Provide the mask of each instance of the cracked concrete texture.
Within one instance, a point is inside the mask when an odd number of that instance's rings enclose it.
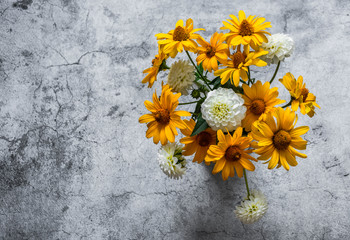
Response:
[[[18,0],[2,0],[0,6],[0,239],[349,239],[350,164],[348,143],[350,134],[348,105],[350,84],[346,80],[350,73],[348,56],[350,24],[350,3],[346,1],[253,1],[141,1]],[[220,175],[212,176],[210,167],[189,163],[189,170],[182,180],[170,180],[159,169],[156,159],[157,146],[145,138],[146,126],[138,124],[138,117],[146,112],[142,101],[150,99],[153,91],[141,83],[143,69],[148,68],[156,51],[155,33],[171,30],[178,19],[193,18],[195,25],[206,29],[202,36],[208,37],[220,27],[229,14],[237,14],[240,8],[251,14],[263,16],[272,23],[272,33],[284,32],[291,35],[295,41],[296,49],[292,57],[282,64],[277,78],[289,71],[298,76],[303,75],[309,89],[315,94],[322,108],[313,119],[300,115],[298,126],[309,125],[310,129],[305,138],[309,141],[306,160],[298,159],[299,165],[287,172],[282,169],[270,171],[259,163],[255,172],[249,174],[250,186],[263,190],[269,201],[269,210],[261,221],[252,225],[243,225],[234,217],[233,208],[246,193],[243,179],[234,178],[223,183]],[[274,67],[253,71],[259,79],[266,80],[272,75]],[[281,84],[275,81],[283,97],[287,96]],[[160,80],[154,86],[160,90]]]

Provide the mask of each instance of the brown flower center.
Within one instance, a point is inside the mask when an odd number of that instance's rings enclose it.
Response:
[[[239,65],[245,61],[245,57],[243,53],[239,52],[234,53],[231,57],[233,62],[234,68],[238,68]]]
[[[309,90],[306,88],[302,88],[301,91],[301,96],[303,96],[303,101],[304,103],[309,93]]]
[[[157,111],[154,115],[155,118],[157,122],[158,122],[162,124],[168,124],[170,120],[170,115],[168,110],[165,109],[161,109]]]
[[[240,160],[241,156],[241,152],[239,147],[234,145],[235,146],[231,146],[228,148],[227,149],[225,153],[225,157],[227,161],[236,161]]]
[[[279,130],[278,132],[274,134],[273,139],[274,146],[279,150],[283,150],[287,149],[289,145],[291,142],[291,137],[289,133],[284,130]]]
[[[214,48],[212,46],[208,46],[206,49],[206,56],[209,58],[213,57],[214,55],[215,57],[215,53],[216,53]]]
[[[252,35],[253,31],[253,29],[251,25],[246,21],[248,20],[243,20],[240,26],[239,31],[239,35],[244,36],[248,36]]]
[[[184,41],[188,39],[189,39],[190,36],[184,28],[180,26],[177,26],[174,31],[173,36],[173,40],[176,41]]]
[[[209,145],[211,140],[211,134],[207,132],[204,131],[200,133],[197,138],[198,138],[198,142],[200,146],[204,147]]]
[[[265,106],[266,108],[264,101],[260,99],[257,99],[253,101],[251,105],[250,110],[253,114],[257,115],[261,115],[265,110]]]

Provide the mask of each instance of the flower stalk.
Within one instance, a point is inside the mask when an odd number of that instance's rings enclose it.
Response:
[[[245,181],[247,192],[247,199],[249,199],[250,193],[248,183],[246,171],[243,167],[243,173]]]
[[[197,66],[192,59],[188,52],[189,51],[185,51],[188,57],[195,68],[197,72],[200,76],[201,78],[211,91],[212,89],[208,83],[207,82],[207,81],[199,70]]]
[[[196,103],[199,101],[193,101],[192,102],[182,103],[177,104],[179,105],[186,105]]]
[[[276,76],[280,66],[280,62],[282,61],[279,61],[275,70],[274,74],[269,82],[270,82],[270,84],[273,82]]]

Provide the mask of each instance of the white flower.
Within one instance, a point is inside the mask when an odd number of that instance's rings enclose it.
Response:
[[[294,40],[287,35],[283,34],[275,34],[270,36],[266,36],[268,40],[267,44],[266,42],[262,43],[262,48],[267,51],[270,52],[266,55],[261,56],[261,59],[265,61],[269,64],[271,63],[276,64],[280,61],[282,61],[287,57],[288,57],[293,53],[294,49]]]
[[[253,223],[261,219],[266,212],[268,208],[268,204],[266,199],[264,195],[261,191],[256,190],[252,190],[249,199],[246,199],[241,202],[241,205],[237,206],[236,205],[236,210],[234,211],[237,217],[242,223],[247,224]]]
[[[191,88],[195,79],[194,71],[195,71],[194,67],[191,65],[189,61],[185,60],[180,60],[175,62],[171,65],[171,67],[168,76],[168,84],[175,92],[179,92],[183,95],[188,95]]]
[[[160,167],[162,170],[168,177],[177,179],[182,178],[182,175],[184,175],[186,170],[186,160],[182,155],[182,147],[180,144],[174,143],[169,143],[165,145],[164,145],[159,149],[158,154],[158,159]]]
[[[215,131],[220,129],[226,133],[226,127],[228,131],[232,131],[241,125],[241,121],[245,116],[246,111],[246,107],[243,106],[244,102],[243,98],[239,95],[235,93],[232,89],[220,88],[208,93],[206,100],[203,103],[201,107],[202,118],[205,119],[209,126]]]

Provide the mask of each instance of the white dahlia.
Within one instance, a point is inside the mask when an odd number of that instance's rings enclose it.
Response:
[[[189,90],[191,90],[193,83],[195,79],[194,71],[195,71],[194,67],[191,65],[189,61],[185,60],[181,60],[174,62],[171,66],[168,76],[168,84],[175,92],[179,92],[183,95],[187,95],[189,94]]]
[[[234,211],[237,217],[242,223],[246,224],[250,224],[255,222],[262,218],[263,216],[266,212],[268,208],[268,204],[266,199],[264,195],[261,191],[255,190],[253,190],[250,195],[249,199],[243,200],[239,206],[236,206],[236,210]]]
[[[280,61],[282,61],[287,57],[288,57],[293,53],[294,49],[294,42],[292,38],[287,35],[283,34],[275,34],[270,36],[266,36],[268,40],[268,42],[266,43],[262,43],[262,48],[267,51],[268,51],[268,54],[266,55],[261,56],[261,59],[265,61],[269,64],[274,63],[272,64],[276,64]]]
[[[202,119],[205,119],[209,126],[215,131],[220,129],[226,133],[226,130],[231,131],[235,130],[237,127],[241,126],[241,121],[245,116],[246,111],[246,107],[243,106],[244,102],[243,98],[239,94],[235,93],[232,89],[220,88],[208,93],[207,97],[201,106]]]
[[[182,155],[182,147],[180,144],[174,143],[169,143],[165,145],[164,145],[159,149],[158,154],[158,159],[160,167],[162,170],[168,177],[177,179],[182,178],[182,175],[184,175],[186,170],[186,160]]]

